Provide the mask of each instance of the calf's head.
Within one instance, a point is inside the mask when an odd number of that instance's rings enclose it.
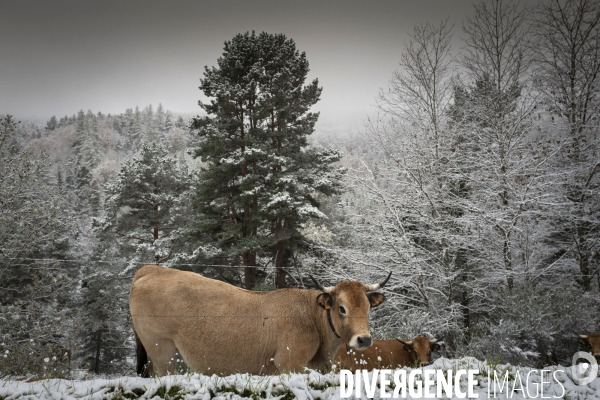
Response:
[[[404,350],[408,352],[411,356],[411,360],[417,361],[420,366],[430,365],[431,361],[431,352],[436,352],[440,350],[440,346],[435,339],[430,339],[424,336],[418,336],[413,339],[409,341],[405,341],[398,339],[397,340],[404,345]]]
[[[590,333],[586,335],[580,335],[578,340],[580,344],[590,347],[592,355],[597,359],[600,359],[600,332],[598,333]]]
[[[371,307],[376,307],[386,299],[384,295],[375,291],[385,285],[391,276],[391,272],[382,283],[365,285],[357,281],[343,281],[332,287],[324,287],[311,277],[316,286],[323,292],[316,297],[318,305],[327,311],[330,325],[334,332],[338,336],[348,345],[356,350],[363,350],[372,345],[372,339],[369,330],[369,323],[368,314]]]

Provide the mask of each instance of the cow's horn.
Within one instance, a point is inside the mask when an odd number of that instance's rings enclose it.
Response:
[[[584,339],[588,339],[588,335],[579,335],[580,338]]]
[[[325,293],[328,293],[332,291],[333,289],[333,287],[324,287],[311,275],[308,276],[312,279],[312,280],[318,289]]]
[[[374,291],[379,289],[383,287],[389,280],[391,276],[392,272],[393,271],[390,271],[388,276],[387,277],[383,282],[379,284],[375,284],[365,285],[367,287],[367,291]]]
[[[411,341],[405,341],[404,343],[408,345],[412,345],[413,341],[414,340],[409,340]]]
[[[436,339],[434,339],[429,341],[431,342],[429,343],[433,344],[437,343],[438,340]]]

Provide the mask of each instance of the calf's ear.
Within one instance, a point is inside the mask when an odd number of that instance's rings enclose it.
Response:
[[[366,294],[370,303],[371,307],[375,307],[382,303],[386,298],[383,294],[376,292],[371,292]]]
[[[318,295],[316,299],[319,306],[327,310],[332,308],[333,306],[333,297],[328,293],[322,293]]]
[[[584,335],[580,335],[580,338],[579,336],[578,341],[581,345],[588,346],[590,345],[587,336],[584,337]]]
[[[440,345],[436,343],[432,343],[431,346],[431,351],[434,352],[438,352],[440,349]]]
[[[408,352],[413,352],[415,351],[412,345],[412,340],[407,342],[404,341],[400,339],[397,338],[395,339],[403,345],[403,349]]]

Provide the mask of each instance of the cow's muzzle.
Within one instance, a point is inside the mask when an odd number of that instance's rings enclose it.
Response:
[[[358,350],[366,349],[372,345],[372,340],[371,336],[363,335],[365,336],[360,336],[356,337],[356,342],[354,347]]]

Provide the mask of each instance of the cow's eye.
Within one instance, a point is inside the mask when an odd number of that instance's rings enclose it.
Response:
[[[341,314],[346,314],[346,311],[344,307],[342,305],[341,307],[340,305],[339,310]]]

